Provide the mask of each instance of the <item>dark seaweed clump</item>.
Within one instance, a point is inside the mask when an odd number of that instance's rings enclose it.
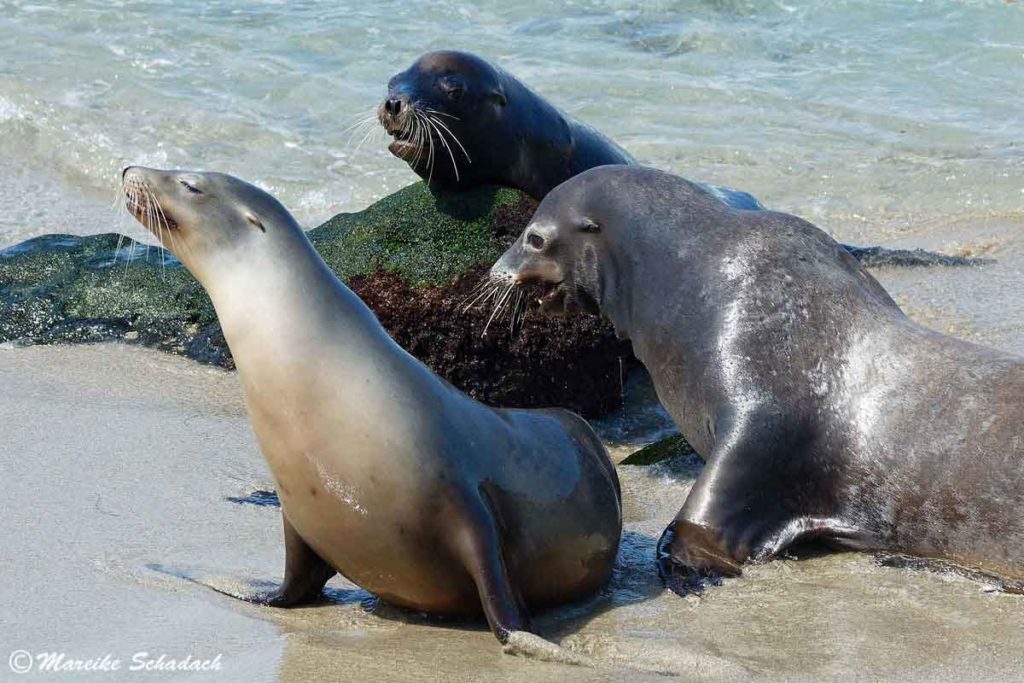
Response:
[[[500,320],[482,334],[491,310],[465,307],[468,296],[490,265],[524,228],[537,204],[517,191],[487,187],[451,195],[435,196],[420,182],[386,197],[361,212],[340,214],[307,234],[330,267],[374,310],[389,333],[404,347],[453,384],[485,403],[513,407],[563,406],[592,417],[603,414],[621,405],[621,380],[633,358],[628,345],[616,339],[610,325],[594,317],[549,318],[530,310],[515,334]],[[234,366],[211,303],[203,289],[174,258],[115,234],[84,237],[49,235],[0,251],[0,342],[35,343],[76,343],[118,340],[150,346],[229,369]]]

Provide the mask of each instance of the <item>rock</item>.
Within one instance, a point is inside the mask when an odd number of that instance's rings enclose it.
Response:
[[[937,266],[954,267],[986,265],[994,263],[993,259],[942,254],[921,249],[890,249],[877,246],[869,247],[860,247],[843,245],[853,256],[865,266],[870,268],[891,267],[933,267]]]
[[[682,435],[677,434],[653,443],[635,452],[620,462],[620,465],[630,465],[643,466],[650,465],[683,455],[697,455]]]
[[[513,333],[507,319],[493,322],[484,336],[491,310],[485,306],[466,309],[468,299],[490,265],[521,232],[537,204],[514,190],[486,188],[436,198],[419,182],[384,198],[362,212],[341,214],[307,233],[329,266],[363,298],[398,342],[446,379],[478,400],[509,407],[563,406],[592,417],[619,408],[621,372],[633,361],[629,345],[616,339],[610,325],[594,317],[548,318],[531,309]],[[170,254],[114,234],[85,237],[49,235],[0,251],[0,342],[37,343],[74,343],[116,340],[142,344],[231,369],[234,365],[207,293]]]

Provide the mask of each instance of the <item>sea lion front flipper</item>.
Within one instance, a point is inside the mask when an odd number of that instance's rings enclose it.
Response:
[[[677,518],[664,531],[657,544],[657,562],[659,574],[669,589],[681,596],[702,593],[707,585],[721,585],[723,577],[735,577],[742,573],[741,565],[725,552],[719,539],[714,538],[708,529]]]
[[[319,597],[326,582],[337,572],[317,555],[315,551],[302,539],[282,512],[286,557],[284,581],[278,591],[254,595],[249,601],[273,607],[291,607],[313,602]]]
[[[591,667],[596,666],[588,657],[568,650],[533,633],[528,611],[520,594],[511,579],[505,562],[501,537],[493,513],[485,500],[474,496],[467,496],[458,504],[456,513],[461,523],[447,536],[453,553],[461,562],[476,585],[483,610],[493,633],[502,645],[504,653],[545,661]]]
[[[817,538],[848,538],[856,536],[856,531],[829,510],[833,496],[828,481],[811,481],[806,460],[814,455],[813,436],[798,429],[776,427],[721,440],[726,446],[715,451],[696,481],[679,513],[663,534],[657,546],[658,571],[668,587],[680,595],[702,592],[706,584],[719,585],[723,577],[740,576],[743,563],[767,561],[794,543]]]
[[[492,631],[501,644],[507,643],[510,634],[517,631],[531,631],[530,620],[521,597],[511,582],[503,555],[501,540],[493,515],[485,502],[476,497],[468,496],[466,501],[460,501],[457,512],[461,522],[449,537],[452,551],[461,562],[476,585],[483,610]]]

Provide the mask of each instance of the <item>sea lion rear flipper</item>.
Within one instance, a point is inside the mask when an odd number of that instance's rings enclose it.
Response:
[[[275,607],[291,607],[313,602],[319,597],[326,582],[337,572],[317,555],[313,549],[300,537],[288,520],[286,516],[282,513],[286,555],[286,561],[284,581],[278,591],[254,595],[248,601]]]
[[[740,576],[742,563],[767,561],[794,543],[821,537],[853,537],[856,531],[836,516],[820,514],[829,506],[829,483],[809,480],[804,460],[813,453],[812,436],[791,427],[747,433],[740,438],[723,438],[720,442],[730,445],[715,452],[693,486],[681,510],[662,535],[657,547],[658,570],[668,588],[681,595],[702,592],[706,584],[719,585],[723,577]]]

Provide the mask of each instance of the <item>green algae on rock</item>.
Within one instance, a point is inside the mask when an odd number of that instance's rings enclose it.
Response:
[[[457,194],[433,196],[423,183],[416,183],[380,200],[361,212],[339,214],[307,234],[327,263],[343,280],[380,271],[395,273],[413,287],[445,284],[475,265],[494,263],[507,243],[501,238],[509,233],[507,226],[510,218],[518,225],[515,237],[525,225],[537,204],[517,191],[491,187],[478,188]]]
[[[619,463],[622,465],[633,465],[640,466],[651,465],[681,455],[697,454],[681,434],[677,434],[663,439],[648,445],[633,453]]]
[[[537,204],[518,191],[488,187],[436,198],[421,182],[388,196],[361,212],[339,214],[307,234],[328,265],[363,298],[398,342],[446,379],[479,400],[510,407],[563,406],[594,417],[620,406],[619,386],[624,365],[633,359],[628,344],[617,340],[609,324],[587,316],[556,320],[530,310],[516,334],[498,323],[484,333],[491,311],[479,307],[465,310],[466,301],[487,268],[524,228]],[[228,368],[234,367],[208,295],[171,255],[112,233],[86,237],[48,235],[0,251],[0,342],[37,343],[73,343],[118,340],[142,344]]]

